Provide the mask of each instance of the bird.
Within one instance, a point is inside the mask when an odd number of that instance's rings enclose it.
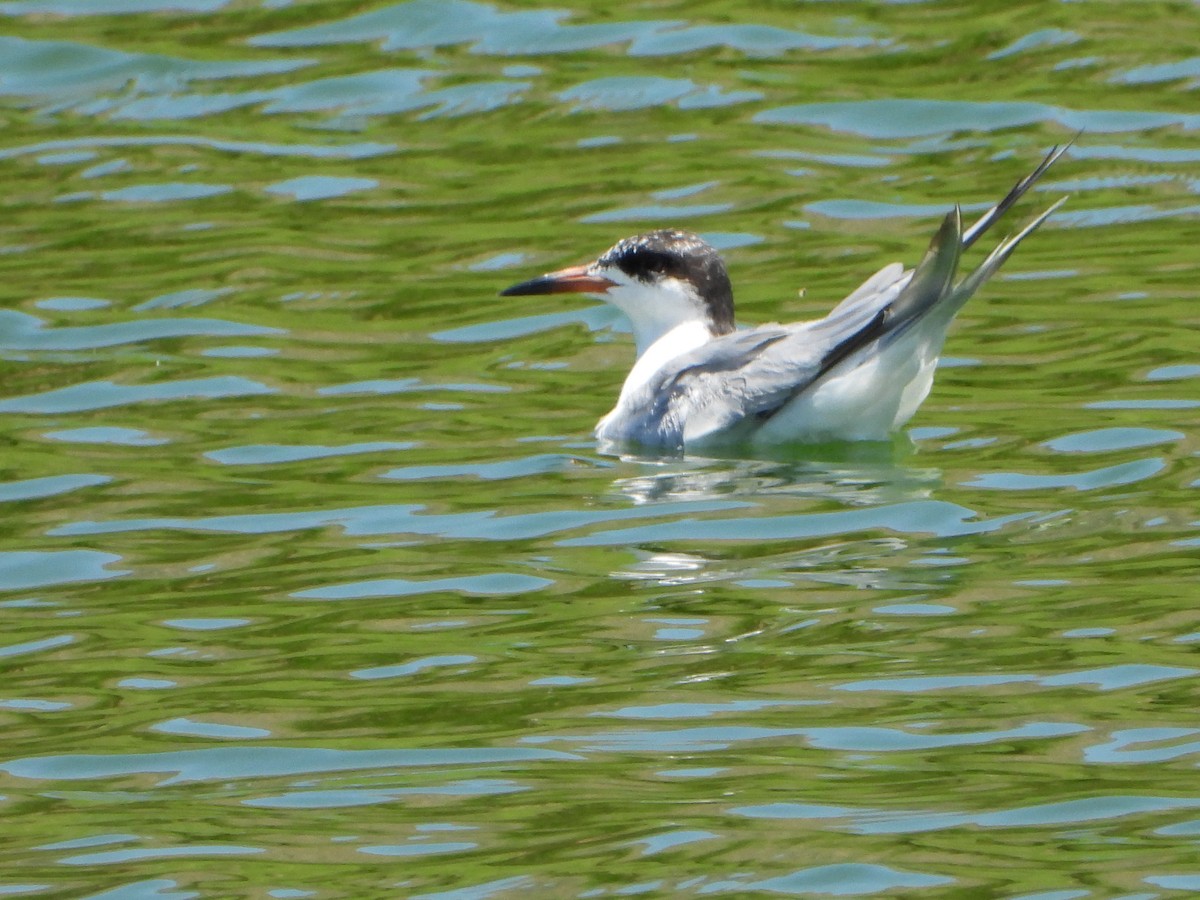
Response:
[[[736,328],[731,278],[718,251],[694,233],[663,228],[621,240],[590,263],[554,271],[505,288],[501,296],[579,293],[597,296],[623,312],[631,322],[637,356],[614,406],[596,425],[595,436],[603,447],[635,446],[672,453],[735,445],[755,447],[860,441],[885,441],[910,420],[930,391],[948,329],[958,310],[1013,252],[1069,198],[1062,197],[1016,233],[1001,241],[975,269],[958,278],[960,259],[1067,150],[1071,143],[1053,147],[1033,172],[1018,181],[1001,201],[965,230],[958,204],[946,214],[920,263],[911,270],[896,262],[882,267],[822,318],[807,321]]]

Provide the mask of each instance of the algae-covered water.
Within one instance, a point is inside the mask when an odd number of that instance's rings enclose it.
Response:
[[[1200,289],[1200,8],[1191,3],[527,3],[226,0],[9,0],[0,3],[0,734],[0,895],[55,898],[800,896],[1146,898],[1200,893]],[[662,225],[695,229],[724,250],[747,323],[817,316],[887,261],[916,262],[946,209],[984,210],[1048,150],[1084,132],[1011,223],[1070,193],[1070,202],[967,307],[951,335],[932,396],[894,445],[793,448],[769,460],[601,454],[590,427],[611,405],[632,357],[630,338],[606,309],[582,297],[497,298],[509,283],[592,257],[626,234]]]

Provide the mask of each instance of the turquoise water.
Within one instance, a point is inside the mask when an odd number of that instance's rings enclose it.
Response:
[[[0,895],[74,898],[670,896],[1173,897],[1200,892],[1200,723],[1196,711],[1200,642],[1200,347],[1196,279],[1200,170],[1200,15],[1193,4],[704,3],[525,5],[192,0],[12,0],[0,3],[0,284],[0,496],[1,722]],[[611,312],[581,297],[497,298],[507,284],[589,258],[638,229],[675,225],[699,231],[726,253],[745,322],[817,316],[887,261],[916,262],[945,209],[983,210],[1045,153],[1084,132],[1012,221],[1070,193],[1071,201],[963,311],[928,402],[894,444],[791,448],[767,460],[605,455],[590,438],[631,362],[631,339]]]

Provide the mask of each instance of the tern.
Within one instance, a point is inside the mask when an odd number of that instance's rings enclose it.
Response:
[[[956,281],[960,258],[1066,151],[1069,144],[1051,149],[1039,166],[965,231],[958,205],[946,215],[921,262],[912,270],[894,262],[878,271],[819,320],[736,329],[731,279],[718,252],[697,235],[677,230],[657,230],[621,240],[593,262],[552,272],[507,288],[502,296],[577,293],[595,295],[618,308],[631,320],[637,358],[623,385],[615,407],[598,422],[594,433],[602,445],[637,445],[671,452],[718,446],[886,440],[913,416],[930,391],[949,325],[962,305],[1067,198],[1058,200],[1014,235],[1003,240],[973,271]]]

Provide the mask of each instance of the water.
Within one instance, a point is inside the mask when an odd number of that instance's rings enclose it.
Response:
[[[1197,19],[1193,6],[938,4],[568,4],[223,2],[219,0],[12,0],[0,4],[3,351],[0,582],[3,617],[0,895],[74,898],[672,896],[1172,897],[1200,891],[1200,728],[1195,711],[1200,639],[1197,294]],[[894,446],[793,448],[771,459],[619,458],[597,453],[589,429],[610,406],[631,356],[609,312],[579,297],[496,298],[506,284],[583,259],[642,227],[677,225],[699,230],[726,251],[746,322],[818,315],[886,261],[915,261],[950,203],[978,210],[1079,128],[1085,133],[1021,212],[1073,198],[963,313],[929,401]]]

